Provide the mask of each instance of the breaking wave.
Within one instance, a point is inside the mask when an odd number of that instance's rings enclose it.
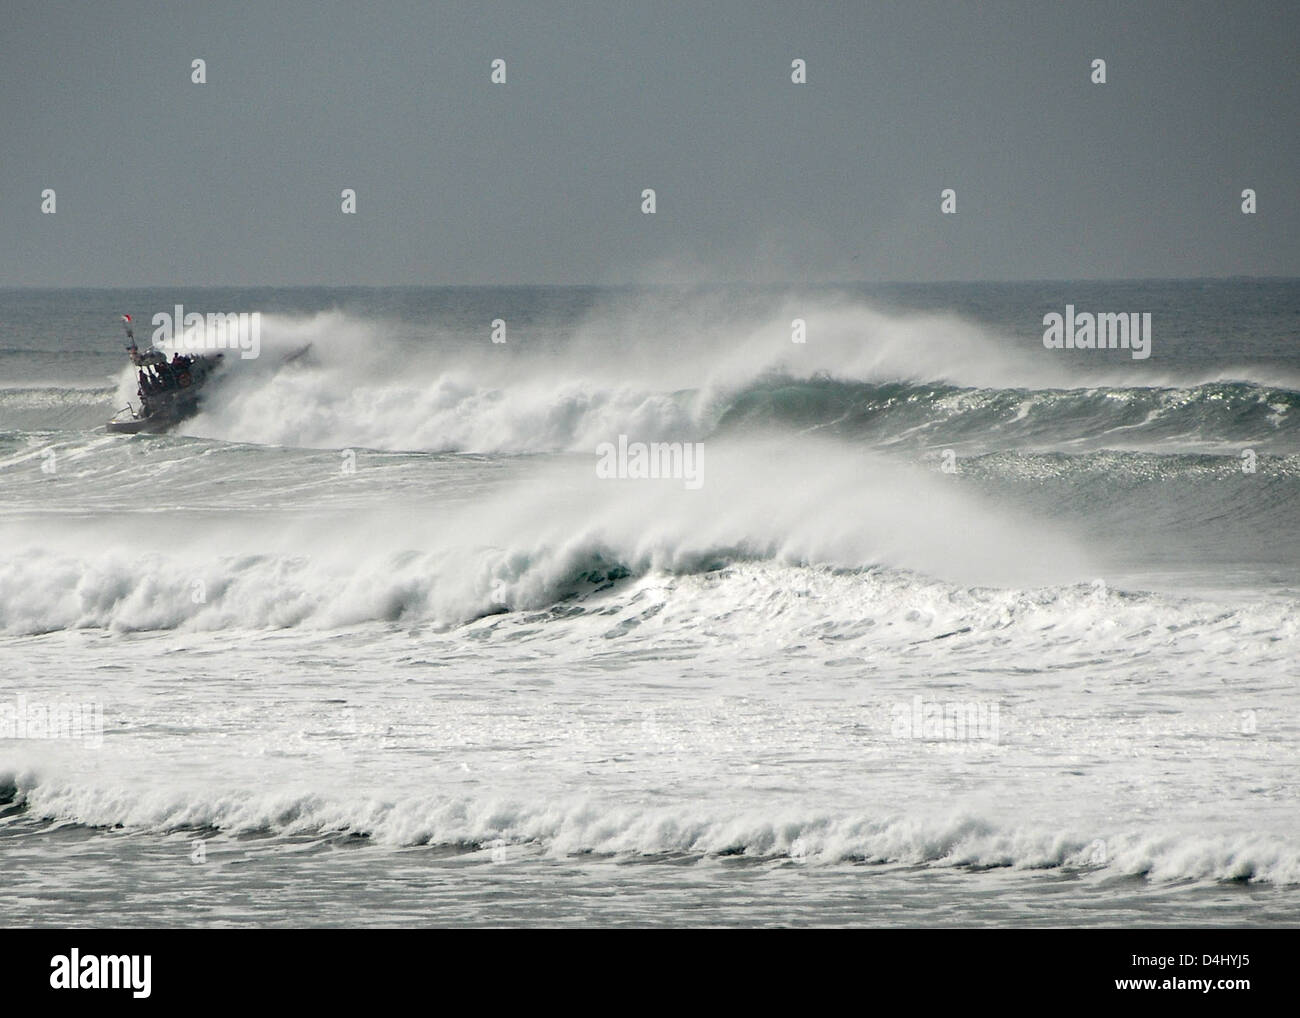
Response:
[[[690,320],[600,319],[566,335],[529,345],[466,344],[465,337],[436,332],[419,341],[333,313],[297,319],[266,315],[262,356],[254,361],[232,360],[206,401],[203,414],[182,429],[193,436],[285,446],[500,453],[585,452],[621,433],[640,441],[700,440],[717,435],[777,429],[829,432],[877,443],[1018,445],[1076,448],[1115,442],[1125,447],[1216,446],[1254,442],[1264,451],[1299,451],[1296,389],[1246,374],[1174,379],[1112,367],[1066,368],[1042,351],[991,337],[975,326],[944,315],[888,316],[859,306],[832,307],[808,318],[809,340],[800,346],[772,324],[787,312],[711,326]]]
[[[536,857],[604,856],[656,860],[690,857],[743,858],[822,865],[849,863],[974,869],[1061,870],[1120,876],[1141,876],[1153,882],[1211,881],[1289,885],[1300,884],[1300,849],[1283,839],[1259,834],[1214,835],[1198,832],[1062,831],[996,824],[968,814],[936,819],[896,815],[875,816],[716,814],[681,807],[657,809],[578,800],[524,804],[495,798],[443,797],[393,801],[350,801],[318,794],[269,793],[196,796],[177,791],[149,793],[101,789],[41,780],[31,773],[0,774],[0,794],[9,806],[7,822],[49,821],[159,833],[217,831],[232,835],[315,837],[361,836],[378,845],[447,848],[468,854],[507,845]]]

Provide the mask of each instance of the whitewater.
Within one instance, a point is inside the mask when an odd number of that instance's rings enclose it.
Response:
[[[1300,285],[1288,280],[1211,283],[1039,284],[795,290],[486,289],[0,292],[0,705],[92,704],[103,710],[102,740],[0,736],[0,850],[10,924],[905,924],[1295,924],[1300,904],[1297,651],[1300,647]],[[135,395],[115,321],[183,303],[192,310],[261,312],[261,355],[226,361],[197,415],[166,436],[110,436],[101,425]],[[1043,348],[1041,317],[1067,304],[1152,310],[1152,358]],[[704,483],[598,477],[596,447],[620,439],[701,445]]]

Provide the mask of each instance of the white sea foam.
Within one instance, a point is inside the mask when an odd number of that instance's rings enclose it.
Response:
[[[600,479],[585,461],[559,461],[468,506],[422,515],[418,506],[406,505],[287,521],[279,517],[168,514],[152,522],[146,533],[132,518],[17,520],[0,524],[7,545],[24,548],[24,555],[0,559],[0,627],[15,633],[91,626],[130,630],[347,624],[400,619],[455,624],[495,610],[542,607],[583,586],[583,574],[699,571],[732,561],[761,560],[852,569],[888,565],[960,583],[1075,583],[1091,579],[1085,553],[1046,521],[1019,517],[955,486],[937,471],[905,467],[832,443],[805,440],[795,443],[732,444],[713,451],[706,485],[697,492],[669,482]]]
[[[1051,829],[1027,823],[1002,825],[968,814],[858,816],[722,811],[683,806],[648,808],[578,798],[524,804],[505,797],[474,798],[433,796],[410,800],[344,799],[325,793],[248,793],[206,794],[189,790],[143,793],[129,789],[75,786],[24,774],[0,774],[0,784],[11,784],[29,820],[40,819],[158,833],[212,829],[230,835],[314,836],[363,835],[378,845],[455,847],[467,853],[500,843],[534,855],[558,857],[592,854],[618,857],[741,856],[758,859],[787,859],[816,866],[853,863],[1036,870],[1061,869],[1145,877],[1153,881],[1237,881],[1290,885],[1300,883],[1300,848],[1283,839],[1254,833],[1222,834],[1187,829],[1159,832]]]
[[[265,315],[261,359],[227,364],[208,392],[202,414],[182,427],[184,433],[215,439],[301,447],[484,452],[586,452],[622,433],[637,441],[694,441],[709,434],[736,395],[765,378],[826,379],[865,383],[924,382],[993,389],[1072,389],[1091,386],[1195,385],[1219,377],[1137,377],[1115,369],[1066,367],[950,314],[887,314],[859,304],[829,300],[810,307],[794,302],[777,306],[726,308],[698,302],[675,308],[602,308],[569,334],[501,346],[432,326],[421,336],[393,323],[359,321],[336,311],[304,317]],[[807,320],[808,342],[791,343],[789,324],[797,316]],[[126,371],[116,392],[119,406],[133,396],[135,381]]]

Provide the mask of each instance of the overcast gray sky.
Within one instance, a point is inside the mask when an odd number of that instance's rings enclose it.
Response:
[[[1120,278],[1300,274],[1300,3],[852,2],[454,2],[80,3],[7,1],[0,13],[0,286],[435,284]],[[957,215],[940,215],[940,190],[957,191]],[[340,212],[342,188],[357,190],[358,214]],[[507,84],[490,83],[491,59],[507,60]],[[657,190],[658,213],[641,214],[641,189]],[[1242,215],[1240,192],[1257,190],[1258,214]],[[807,60],[808,84],[790,82],[792,59]],[[207,61],[207,84],[190,83],[192,59]],[[1090,82],[1092,59],[1106,59],[1107,84]],[[57,191],[57,213],[40,213],[42,189]]]

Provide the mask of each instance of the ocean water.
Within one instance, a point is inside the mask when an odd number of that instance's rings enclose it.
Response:
[[[0,291],[0,920],[9,925],[560,925],[1296,925],[1300,896],[1300,282],[1281,280],[788,288]],[[153,314],[179,305],[192,312],[259,312],[259,356],[230,351],[198,414],[169,435],[112,436],[101,426],[134,395],[117,316],[128,313],[147,342]],[[1077,311],[1152,313],[1152,351],[1045,349],[1044,314]],[[688,468],[669,478],[600,477],[598,446],[682,442]]]

